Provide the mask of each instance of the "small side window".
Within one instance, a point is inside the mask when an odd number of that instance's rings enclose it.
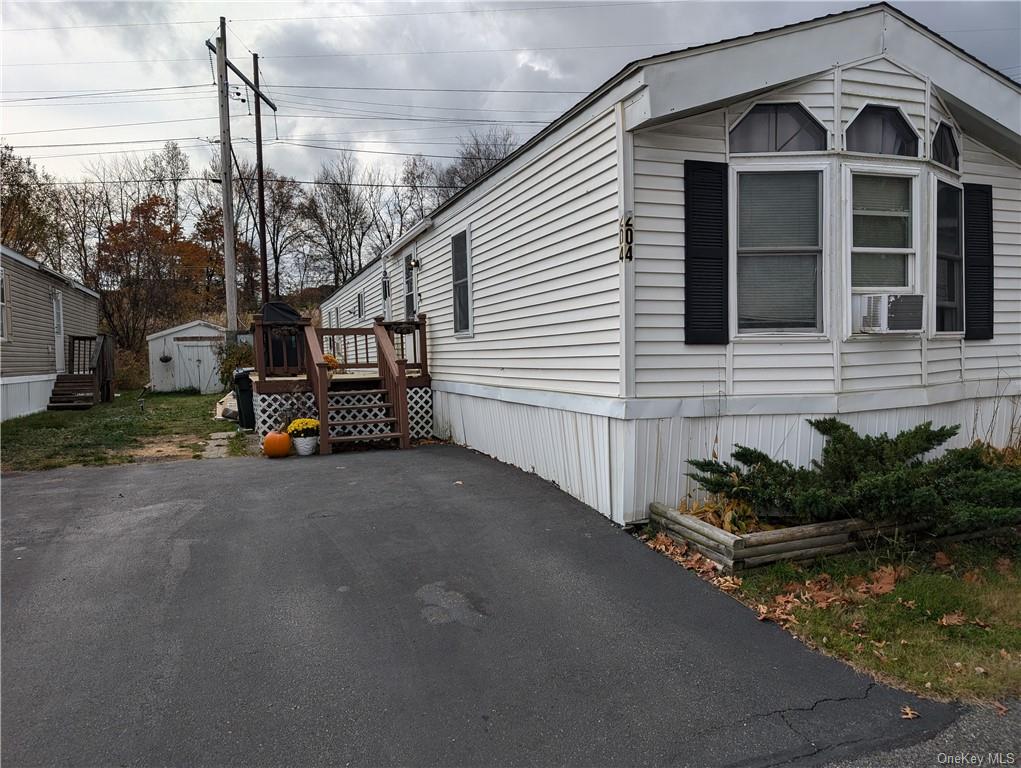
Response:
[[[0,341],[5,341],[9,340],[10,324],[9,286],[8,279],[4,271],[0,267]]]
[[[361,292],[357,294],[356,305],[356,315],[359,319],[363,318],[365,314],[364,309],[364,293]]]
[[[412,254],[405,255],[404,266],[405,311],[406,318],[411,319],[415,318],[417,310],[417,298],[415,290],[414,267],[414,262]]]
[[[955,170],[959,170],[959,150],[951,128],[945,123],[941,123],[936,132],[932,144],[932,160]]]
[[[795,103],[769,103],[755,105],[730,132],[730,151],[734,153],[759,153],[810,151],[826,151],[826,131],[802,105]]]
[[[472,330],[471,289],[471,269],[467,229],[453,236],[451,242],[454,329],[455,334],[470,334]]]
[[[859,114],[846,130],[846,142],[848,151],[875,154],[918,157],[918,139],[917,135],[897,108],[888,106],[868,105]]]

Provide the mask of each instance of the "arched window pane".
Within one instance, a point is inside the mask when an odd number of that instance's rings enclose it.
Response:
[[[896,108],[871,105],[865,107],[846,131],[847,150],[857,152],[914,157],[918,156],[918,145],[917,136]]]
[[[826,147],[826,133],[822,126],[799,104],[794,103],[784,104],[758,104],[730,132],[730,151],[737,153],[815,151],[824,151]]]
[[[959,167],[959,152],[951,130],[946,123],[941,123],[933,139],[932,154],[933,160],[958,171]]]

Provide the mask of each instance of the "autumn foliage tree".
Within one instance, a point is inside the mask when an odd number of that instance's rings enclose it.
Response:
[[[160,196],[150,196],[133,207],[128,218],[110,225],[98,251],[97,265],[102,291],[102,311],[106,325],[116,338],[119,346],[138,352],[144,347],[146,335],[160,322],[177,320],[181,315],[188,281],[182,269],[182,256],[189,247],[182,241],[180,225],[176,222],[172,203]]]

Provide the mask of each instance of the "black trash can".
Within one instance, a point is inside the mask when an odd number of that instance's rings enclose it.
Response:
[[[238,409],[238,424],[241,429],[255,429],[255,423],[253,392],[253,384],[249,374],[254,369],[248,368],[236,369],[234,376],[234,388]]]

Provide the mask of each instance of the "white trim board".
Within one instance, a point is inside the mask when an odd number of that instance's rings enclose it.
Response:
[[[842,414],[945,403],[976,398],[1021,395],[1021,381],[970,381],[920,387],[893,388],[878,392],[870,392],[807,396],[765,396],[755,395],[695,398],[663,398],[625,399],[538,390],[530,390],[432,379],[432,388],[436,391],[627,420],[681,417],[698,418],[720,415],[793,414],[805,413]]]

